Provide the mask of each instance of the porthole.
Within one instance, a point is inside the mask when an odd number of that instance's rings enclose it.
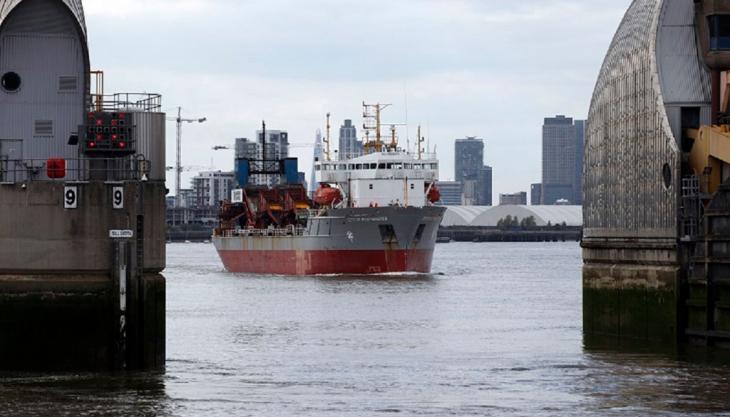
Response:
[[[665,188],[668,189],[672,186],[672,171],[670,165],[666,162],[663,167],[662,172],[663,183]]]
[[[15,92],[20,88],[21,84],[21,78],[17,73],[13,72],[6,72],[0,79],[0,85],[5,91],[10,92]]]

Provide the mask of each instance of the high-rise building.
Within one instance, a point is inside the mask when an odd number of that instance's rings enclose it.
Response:
[[[264,159],[269,160],[281,160],[289,157],[289,145],[288,134],[286,131],[276,130],[266,130],[266,155]],[[263,146],[263,133],[260,129],[256,135],[260,146]]]
[[[438,185],[441,195],[440,204],[446,206],[459,206],[463,204],[463,183],[456,181],[448,181],[450,182],[443,181],[439,181],[437,185]]]
[[[197,176],[192,179],[195,204],[196,207],[214,207],[219,205],[220,201],[230,199],[231,191],[234,187],[235,177],[235,172],[210,171],[206,172],[200,172]]]
[[[552,205],[559,203],[581,204],[582,200],[582,189],[581,185],[582,167],[583,139],[585,135],[585,121],[576,121],[563,115],[559,115],[551,118],[545,118],[543,128],[542,188],[541,193],[541,204]]]
[[[500,194],[500,206],[511,205],[527,205],[527,192],[518,192],[520,193],[508,194]]]
[[[352,120],[347,119],[340,128],[338,153],[340,161],[355,158],[361,156],[363,152],[363,143],[357,139],[357,128],[353,125]]]
[[[463,184],[463,190],[464,194],[463,199],[465,205],[481,205],[488,206],[492,205],[492,168],[484,165],[484,140],[473,137],[469,137],[465,139],[457,139],[455,145],[455,180]]]
[[[315,138],[315,141],[313,153],[313,161],[312,168],[309,185],[311,192],[315,192],[318,186],[316,182],[316,178],[314,169],[315,163],[320,161],[324,159],[324,154],[322,138],[322,134],[321,130],[317,130]]]
[[[542,185],[543,184],[539,183],[537,184],[533,184],[531,185],[531,189],[530,204],[533,205],[541,205],[542,203]]]
[[[480,170],[478,180],[477,201],[477,205],[484,206],[493,206],[493,171],[491,166],[483,166]]]
[[[244,159],[255,160],[261,158],[260,149],[258,142],[252,141],[246,138],[237,138],[235,141],[235,154],[236,159]]]

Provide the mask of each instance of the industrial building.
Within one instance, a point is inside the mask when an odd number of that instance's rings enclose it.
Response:
[[[727,272],[730,212],[727,175],[730,164],[730,136],[727,132],[730,58],[729,53],[730,1],[634,0],[619,27],[600,71],[593,96],[586,132],[584,191],[584,327],[587,336],[606,336],[671,344],[688,341],[710,344],[727,340],[730,333],[730,306]]]

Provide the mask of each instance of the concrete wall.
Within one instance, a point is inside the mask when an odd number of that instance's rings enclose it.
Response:
[[[24,184],[0,185],[0,269],[0,273],[44,273],[51,271],[62,273],[72,272],[103,273],[110,271],[112,241],[109,237],[109,229],[136,229],[137,204],[136,199],[138,183],[130,182],[122,184],[97,182],[79,183],[49,182],[29,182]],[[163,183],[144,182],[145,250],[145,268],[147,272],[159,273],[165,268],[165,188]],[[64,188],[68,184],[79,188],[78,208],[74,210],[64,209]],[[116,186],[124,186],[124,210],[113,210],[112,205],[112,189]]]

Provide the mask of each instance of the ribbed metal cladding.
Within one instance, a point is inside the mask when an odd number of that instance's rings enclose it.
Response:
[[[635,0],[626,14],[613,40],[599,75],[592,101],[586,135],[584,224],[586,238],[677,238],[678,190],[680,170],[680,151],[669,124],[662,93],[656,55],[656,49],[663,5],[669,1],[691,2],[691,0]],[[665,164],[673,175],[669,187],[665,187],[663,172]]]
[[[78,22],[85,36],[86,36],[86,27],[82,4],[81,0],[57,0],[60,2],[64,3],[71,11]],[[3,21],[15,7],[25,0],[0,0],[0,27],[3,23]]]

